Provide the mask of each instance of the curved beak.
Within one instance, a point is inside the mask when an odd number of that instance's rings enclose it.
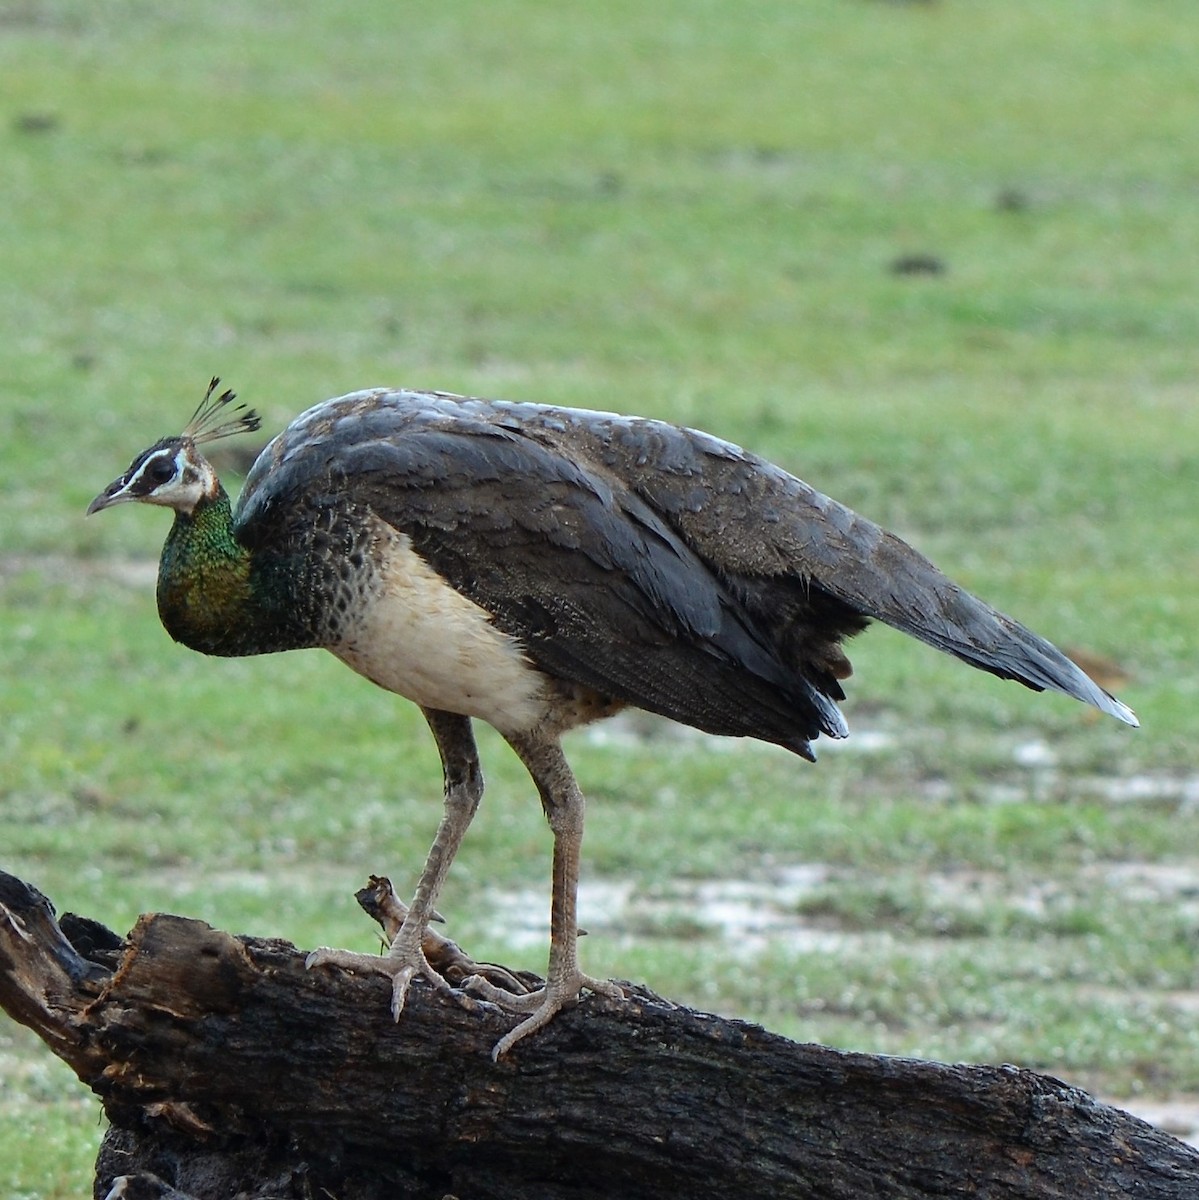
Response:
[[[91,501],[87,508],[85,515],[89,516],[113,505],[134,499],[131,495],[124,491],[128,482],[126,476],[122,476],[109,485]]]

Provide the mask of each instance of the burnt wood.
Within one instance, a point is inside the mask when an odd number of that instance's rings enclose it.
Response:
[[[794,1043],[753,1025],[684,1008],[634,986],[623,1004],[591,996],[495,1064],[489,1050],[514,1018],[481,1002],[470,1011],[417,984],[398,1024],[387,1015],[387,980],[304,969],[303,954],[282,940],[229,935],[196,920],[161,914],[144,915],[124,940],[84,918],[56,919],[50,901],[20,879],[0,873],[0,1007],[36,1032],[101,1099],[110,1124],[96,1165],[95,1198],[196,1200],[440,1200],[444,1197],[557,1200],[714,1200],[956,1197],[1189,1200],[1199,1193],[1199,1151],[1059,1080],[1014,1067],[954,1065],[852,1053]],[[439,954],[467,957],[443,937]],[[363,895],[378,915],[379,887]]]

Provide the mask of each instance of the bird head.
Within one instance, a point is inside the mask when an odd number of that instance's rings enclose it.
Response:
[[[128,469],[92,500],[87,509],[88,515],[124,502],[137,501],[168,507],[189,516],[201,501],[215,497],[221,490],[215,471],[198,448],[201,444],[235,434],[257,430],[261,422],[255,412],[242,406],[228,410],[236,396],[231,390],[213,397],[220,380],[213,378],[204,397],[182,434],[162,439],[136,456]]]

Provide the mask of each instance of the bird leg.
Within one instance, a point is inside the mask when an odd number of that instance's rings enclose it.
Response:
[[[417,886],[415,896],[385,956],[325,948],[315,950],[307,956],[307,967],[326,966],[382,974],[392,979],[392,1014],[397,1020],[402,1012],[411,981],[419,975],[428,980],[437,990],[471,1006],[471,1001],[453,988],[428,961],[422,945],[439,891],[483,794],[483,778],[469,717],[433,709],[422,709],[441,755],[445,784],[444,812]]]
[[[563,1007],[576,1000],[583,987],[612,999],[622,999],[624,994],[616,983],[591,977],[580,971],[577,955],[577,888],[586,801],[556,739],[550,740],[528,735],[506,735],[508,742],[523,761],[538,788],[543,807],[554,835],[550,951],[545,987],[526,994],[516,994],[497,987],[478,976],[462,985],[474,994],[497,1003],[510,1010],[531,1014],[503,1037],[493,1049],[492,1057],[497,1060],[519,1041],[547,1024]]]

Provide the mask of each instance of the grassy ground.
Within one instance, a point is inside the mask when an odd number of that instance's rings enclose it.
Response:
[[[667,994],[845,1048],[1024,1063],[1130,1100],[1199,1093],[1194,984],[1199,915],[1199,786],[1192,747],[1199,675],[1195,526],[1199,309],[1194,288],[1197,50],[1189,0],[889,3],[610,4],[603,12],[518,1],[428,6],[29,0],[1,4],[0,473],[0,866],[34,880],[60,904],[126,929],[141,910],[168,909],[302,944],[373,944],[350,896],[367,870],[387,870],[409,887],[439,812],[437,764],[417,714],[318,654],[217,663],[173,647],[154,617],[151,574],[166,519],[128,508],[84,524],[81,509],[147,443],[180,427],[213,372],[237,388],[274,430],[312,401],[385,382],[629,410],[700,424],[753,447],[914,540],[965,583],[1060,642],[1117,660],[1145,727],[1137,733],[968,670],[882,629],[861,639],[849,718],[860,739],[811,768],[781,753],[630,725],[577,737],[569,750],[590,795],[584,958],[593,970],[644,980]],[[548,835],[518,765],[491,736],[483,741],[492,789],[442,905],[455,935],[479,955],[538,967],[523,898],[547,899]],[[86,1191],[97,1110],[66,1070],[13,1025],[0,1026],[0,1191],[55,1199]]]

